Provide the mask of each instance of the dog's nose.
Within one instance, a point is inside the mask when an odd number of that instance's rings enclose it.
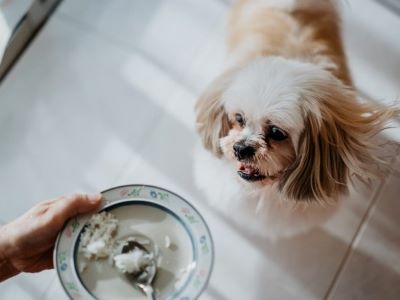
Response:
[[[254,147],[247,145],[242,142],[238,142],[233,145],[234,155],[240,160],[251,158],[255,153],[255,151]]]

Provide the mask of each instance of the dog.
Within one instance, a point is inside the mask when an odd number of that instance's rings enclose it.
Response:
[[[196,185],[205,192],[209,204],[216,208],[252,234],[273,238],[298,234],[304,232],[328,219],[338,208],[354,177],[367,181],[378,176],[375,166],[382,164],[381,159],[374,154],[380,146],[376,136],[399,111],[395,108],[359,102],[356,97],[342,44],[338,12],[334,3],[328,0],[241,0],[234,4],[228,23],[228,37],[229,55],[227,67],[206,89],[196,103],[196,126],[203,146],[196,149],[194,172]]]

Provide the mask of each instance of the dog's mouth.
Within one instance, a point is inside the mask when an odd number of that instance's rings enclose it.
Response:
[[[260,181],[268,177],[260,171],[254,164],[243,162],[239,162],[238,170],[237,172],[240,177],[245,180],[251,182]]]

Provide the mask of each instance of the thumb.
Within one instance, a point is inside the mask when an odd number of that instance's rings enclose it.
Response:
[[[70,218],[75,216],[81,214],[93,211],[99,207],[101,202],[101,194],[76,194],[66,197],[66,199],[59,201],[61,206],[62,213],[66,218]]]

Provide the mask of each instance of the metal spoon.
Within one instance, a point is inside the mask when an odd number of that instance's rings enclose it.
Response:
[[[153,281],[157,271],[156,263],[156,259],[153,255],[153,259],[150,262],[144,269],[137,273],[127,274],[127,277],[134,282],[137,287],[146,295],[149,300],[156,300],[154,293],[154,290],[152,286],[152,281]],[[128,240],[122,249],[121,253],[127,253],[132,251],[136,248],[145,251],[143,252],[149,253],[149,251],[142,245],[139,242],[131,240],[131,241]]]

